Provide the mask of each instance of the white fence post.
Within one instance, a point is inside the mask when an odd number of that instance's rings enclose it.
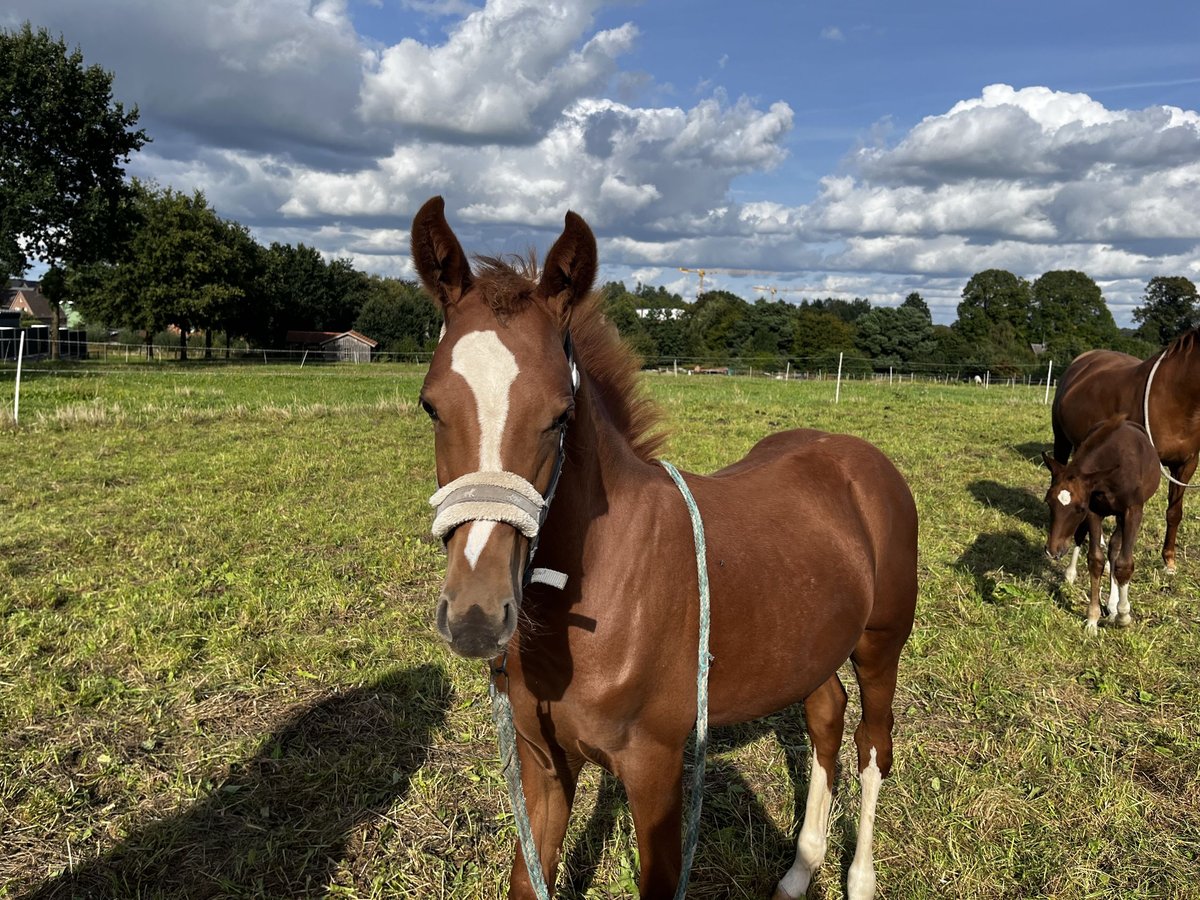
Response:
[[[22,329],[20,337],[17,361],[13,416],[15,425],[19,423],[19,401],[23,356],[26,337],[26,331]]]
[[[842,370],[843,352],[839,352],[839,358],[837,376],[837,384],[835,394],[835,404],[840,402],[840,389]]]
[[[1048,403],[1050,389],[1052,368],[1053,366],[1053,360],[1051,359],[1048,366],[1044,401],[1044,405]]]

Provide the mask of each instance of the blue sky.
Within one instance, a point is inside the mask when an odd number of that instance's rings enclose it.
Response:
[[[591,223],[601,244],[601,279],[662,284],[691,297],[697,282],[678,267],[709,269],[706,284],[755,298],[754,285],[776,285],[780,297],[858,296],[893,305],[914,289],[927,297],[937,322],[952,322],[962,287],[973,272],[995,267],[1033,278],[1050,269],[1079,268],[1098,280],[1119,323],[1126,324],[1150,276],[1200,274],[1200,4],[1192,2],[806,3],[759,0],[554,3],[534,0],[158,0],[8,0],[0,26],[45,25],[114,73],[117,99],[138,106],[153,141],[129,166],[132,173],[182,190],[202,189],[222,214],[243,222],[262,240],[301,241],[381,274],[412,276],[406,236],[413,212],[432,193],[446,196],[449,219],[470,253],[547,248],[570,207]]]

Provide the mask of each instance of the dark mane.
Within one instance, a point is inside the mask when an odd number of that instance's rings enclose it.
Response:
[[[1197,349],[1197,345],[1200,340],[1200,326],[1196,326],[1183,333],[1177,337],[1167,346],[1162,355],[1164,359],[1173,355],[1189,352],[1193,352]]]
[[[569,313],[569,327],[579,366],[587,373],[599,392],[606,410],[637,456],[644,461],[652,461],[667,437],[661,428],[662,414],[658,407],[647,395],[641,380],[641,361],[603,314],[601,294],[594,291]],[[475,256],[475,285],[485,301],[501,320],[518,312],[535,299],[539,270],[535,254],[531,250],[528,254],[497,257]]]

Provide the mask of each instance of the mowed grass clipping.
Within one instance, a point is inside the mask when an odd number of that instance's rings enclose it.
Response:
[[[35,373],[22,384],[20,427],[11,424],[11,372],[0,396],[0,660],[0,897],[504,897],[515,838],[498,768],[482,666],[449,656],[431,628],[443,551],[428,533],[433,464],[428,422],[414,402],[423,373],[416,367],[164,367]],[[881,897],[1193,897],[1200,882],[1200,544],[1200,496],[1187,499],[1178,575],[1166,577],[1159,560],[1166,490],[1152,500],[1135,558],[1132,628],[1084,635],[1085,581],[1069,587],[1043,552],[1049,412],[1040,389],[851,382],[833,405],[834,384],[646,375],[673,432],[663,455],[687,470],[708,471],[732,461],[770,431],[803,426],[857,434],[881,446],[910,480],[921,514],[921,592],[916,626],[902,662],[896,708],[897,767],[882,791],[875,844]],[[794,709],[757,724],[715,733],[691,897],[767,897],[791,861],[809,766],[801,713]],[[620,784],[591,768],[582,779],[559,894],[577,899],[636,895],[637,852]],[[846,739],[827,859],[810,896],[841,898],[854,841],[859,800],[851,741]]]

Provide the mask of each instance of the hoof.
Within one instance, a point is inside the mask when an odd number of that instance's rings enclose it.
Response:
[[[1090,637],[1098,635],[1099,628],[1098,621],[1094,621],[1088,620],[1085,625],[1085,632]]]
[[[1117,626],[1124,628],[1130,626],[1132,619],[1131,615],[1128,613],[1120,613],[1115,620]]]
[[[772,896],[771,900],[800,900],[800,898],[794,897],[785,891],[781,886],[777,886]]]
[[[1173,564],[1168,564],[1165,568],[1165,575],[1172,576],[1176,574],[1176,566]]]

